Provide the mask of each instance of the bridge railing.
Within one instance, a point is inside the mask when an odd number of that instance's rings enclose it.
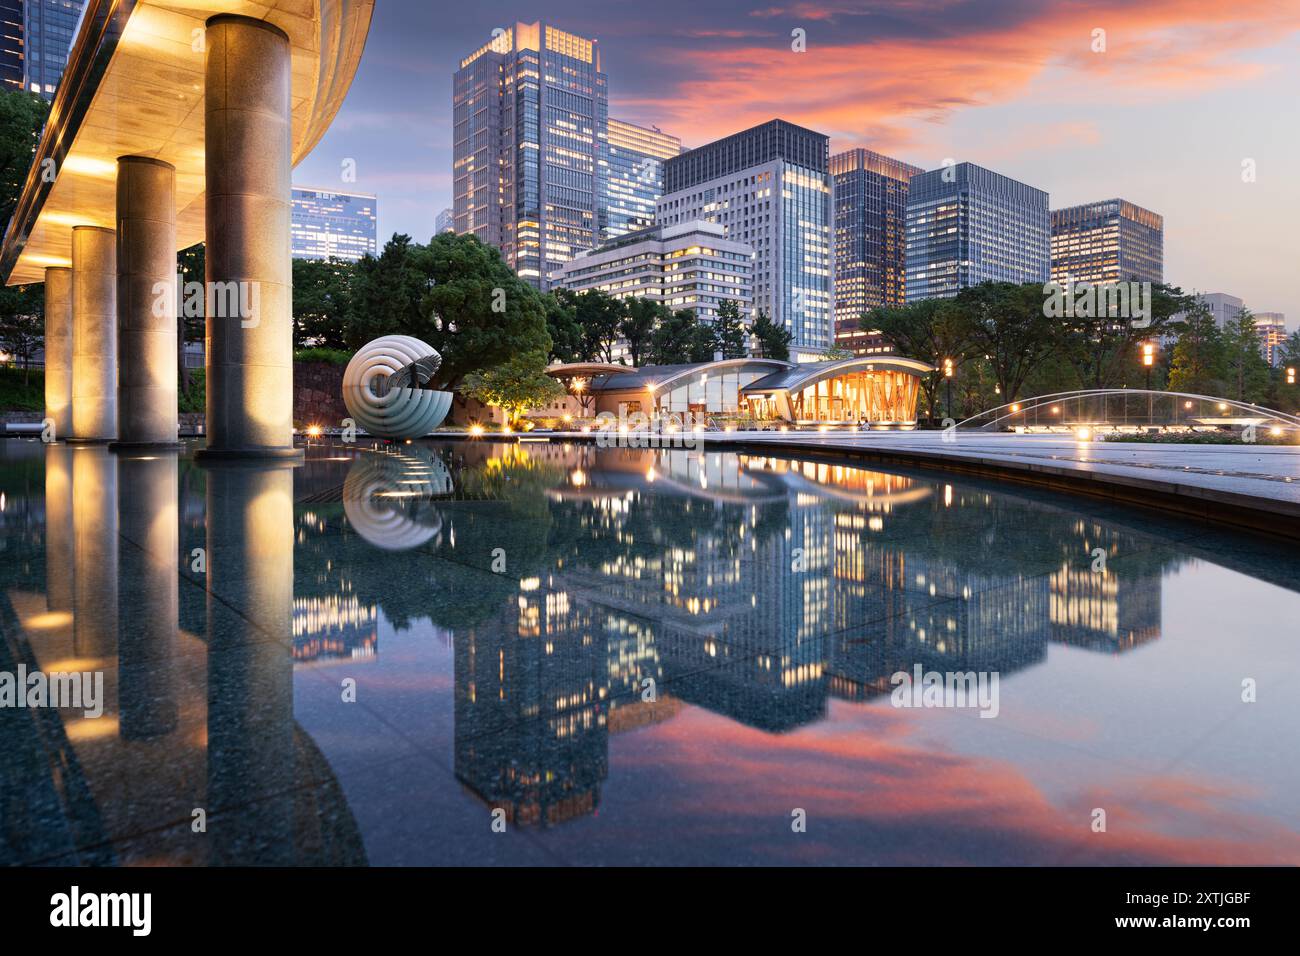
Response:
[[[1252,403],[1189,393],[1136,389],[1095,389],[1054,393],[1003,404],[957,423],[956,428],[987,430],[1065,431],[1086,428],[1096,431],[1163,429],[1256,429],[1278,434],[1300,430],[1300,417]]]

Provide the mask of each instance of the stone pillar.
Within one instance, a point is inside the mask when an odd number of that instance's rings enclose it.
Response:
[[[72,308],[73,330],[72,393],[72,441],[107,441],[116,438],[117,416],[116,240],[114,230],[90,226],[75,226],[72,231]]]
[[[166,735],[176,729],[179,707],[177,689],[173,674],[179,614],[178,538],[179,534],[177,455],[175,451],[124,451],[118,454],[120,543],[119,548],[120,579],[130,584],[118,590],[118,690],[119,732],[123,739],[142,740]]]
[[[50,267],[45,270],[44,288],[45,330],[44,346],[45,356],[45,417],[53,421],[55,439],[64,439],[72,435],[73,335],[72,306],[72,270],[64,267]]]
[[[292,324],[290,236],[291,186],[291,59],[288,36],[268,22],[236,15],[218,15],[208,20],[205,101],[207,342],[206,405],[207,446],[198,456],[206,458],[295,457],[292,430]]]
[[[118,415],[118,447],[166,446],[178,444],[177,363],[175,171],[173,166],[155,159],[127,155],[118,159],[117,210]]]

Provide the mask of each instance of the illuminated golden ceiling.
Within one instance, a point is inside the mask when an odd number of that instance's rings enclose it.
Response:
[[[160,159],[176,166],[178,251],[204,239],[204,52],[201,32],[207,19],[222,12],[268,20],[289,35],[292,51],[293,162],[297,164],[319,142],[338,110],[356,72],[368,30],[375,0],[90,0],[19,207],[4,239],[4,268],[11,266],[8,285],[42,280],[46,266],[70,266],[71,227],[79,224],[115,227],[116,159],[127,154]],[[53,184],[41,183],[41,167],[58,170]],[[107,68],[96,86],[92,79],[107,60]]]

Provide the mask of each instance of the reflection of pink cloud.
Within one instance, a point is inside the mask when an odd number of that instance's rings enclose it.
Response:
[[[931,38],[843,39],[848,10],[834,5],[803,3],[762,11],[756,15],[820,23],[809,31],[807,53],[791,52],[787,33],[779,31],[771,41],[756,42],[744,36],[731,43],[722,38],[734,31],[718,30],[718,43],[665,49],[656,52],[682,80],[662,97],[619,100],[621,114],[653,120],[694,145],[779,116],[831,135],[837,148],[860,142],[886,149],[909,145],[915,138],[908,125],[917,121],[942,122],[955,109],[1010,101],[1023,94],[1048,66],[1063,66],[1071,82],[1088,85],[1094,99],[1115,95],[1127,101],[1186,93],[1258,76],[1260,66],[1240,60],[1241,54],[1270,45],[1300,27],[1300,11],[1295,4],[1234,5],[1208,0],[1162,0],[1136,5],[1116,1],[1108,5],[1045,4],[1018,23],[960,24]],[[1107,52],[1092,53],[1092,30],[1106,29]]]
[[[1017,765],[1005,761],[923,749],[906,742],[914,721],[888,709],[870,708],[839,715],[839,720],[783,735],[767,734],[690,707],[672,721],[646,730],[656,743],[620,760],[648,762],[683,783],[690,802],[668,811],[688,816],[700,832],[735,833],[737,824],[751,828],[789,817],[792,806],[804,806],[811,818],[927,835],[924,860],[886,841],[870,850],[845,846],[848,854],[871,852],[876,863],[967,863],[984,848],[1035,863],[1063,863],[1082,855],[1089,863],[1139,862],[1169,864],[1295,864],[1300,861],[1300,835],[1274,820],[1251,815],[1231,805],[1250,796],[1240,784],[1191,780],[1169,775],[1142,776],[1116,768],[1114,780],[1096,780],[1061,806],[1054,805]],[[841,848],[811,841],[790,848],[808,854],[806,862],[843,862]],[[1107,809],[1108,832],[1096,835],[1089,829],[1093,806]]]

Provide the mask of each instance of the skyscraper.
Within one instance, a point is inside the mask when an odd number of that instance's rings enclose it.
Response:
[[[1163,216],[1122,199],[1111,199],[1051,211],[1051,279],[1059,283],[1070,281],[1106,282],[1133,281],[1159,283],[1163,281]]]
[[[1282,364],[1282,347],[1288,336],[1284,313],[1277,312],[1256,312],[1254,316],[1256,331],[1260,338],[1261,352],[1269,365],[1276,368]]]
[[[23,0],[0,0],[0,82],[5,90],[11,91],[24,88],[24,69],[25,63],[23,37]]]
[[[905,231],[909,179],[924,170],[860,147],[830,157],[830,171],[834,178],[835,228],[835,345],[862,355],[887,348],[880,337],[858,327],[861,315],[878,306],[899,306],[905,303],[906,235]]]
[[[26,0],[23,4],[24,88],[51,100],[65,68],[77,25],[84,5],[84,0]]]
[[[664,161],[664,193],[658,204],[658,223],[674,225],[699,219],[721,223],[731,240],[751,245],[755,251],[753,283],[754,309],[763,311],[792,334],[791,355],[795,360],[816,358],[832,347],[834,336],[832,311],[833,263],[831,254],[832,180],[828,167],[830,143],[825,135],[776,119]]]
[[[376,196],[295,186],[292,191],[291,234],[291,254],[295,258],[359,260],[364,255],[377,254],[377,235]]]
[[[907,210],[906,301],[911,302],[929,298],[955,296],[959,290],[987,281],[1047,283],[1050,273],[1050,226],[1048,193],[968,162],[923,172],[910,180]]]
[[[604,175],[605,189],[601,227],[602,239],[607,240],[653,226],[655,222],[656,203],[662,193],[663,181],[663,161],[681,153],[681,142],[677,137],[666,134],[657,128],[646,128],[610,117],[608,124],[608,136]]]
[[[603,189],[600,160],[606,148],[607,91],[597,43],[542,23],[516,23],[462,60],[453,82],[453,185],[455,232],[472,234],[500,249],[506,262],[526,281],[545,289],[546,276],[578,251],[598,245]]]
[[[454,231],[454,216],[452,208],[445,208],[438,213],[435,220],[435,235],[447,231]]]

